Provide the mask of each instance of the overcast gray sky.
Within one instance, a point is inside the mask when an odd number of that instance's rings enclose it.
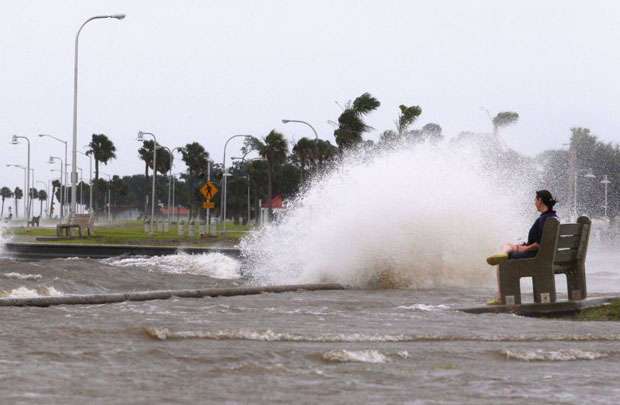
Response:
[[[248,133],[263,137],[272,127],[284,132],[290,140],[312,135],[307,127],[281,124],[281,118],[304,119],[315,125],[321,137],[333,141],[333,128],[326,121],[336,119],[341,111],[334,101],[343,103],[368,90],[382,102],[380,109],[368,116],[368,123],[377,129],[368,136],[376,139],[381,131],[394,127],[398,104],[420,105],[424,111],[417,125],[437,121],[449,137],[463,130],[490,131],[490,123],[481,105],[493,112],[511,110],[521,113],[519,124],[503,132],[507,144],[530,155],[567,142],[570,126],[587,126],[604,141],[619,142],[620,36],[620,1],[415,1],[411,0],[389,1],[261,1],[255,0],[199,1],[50,1],[1,1],[0,59],[0,185],[22,185],[22,172],[4,167],[6,163],[25,164],[25,146],[9,145],[11,134],[31,136],[33,165],[38,179],[49,179],[49,154],[62,155],[62,144],[35,136],[43,132],[70,139],[72,121],[73,39],[82,21],[96,14],[127,13],[125,21],[100,20],[90,23],[80,36],[79,145],[86,145],[92,133],[105,133],[116,143],[119,157],[101,170],[109,174],[143,173],[143,164],[137,157],[136,133],[139,129],[155,132],[160,143],[172,147],[199,140],[217,161],[221,160],[224,140],[232,134]],[[229,155],[236,154],[241,142],[231,144]],[[82,157],[80,165],[87,171],[88,161]]]

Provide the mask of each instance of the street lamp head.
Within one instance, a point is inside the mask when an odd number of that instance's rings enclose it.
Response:
[[[596,177],[593,173],[592,169],[591,168],[587,170],[589,171],[584,175],[584,177],[589,178],[596,178]]]
[[[290,122],[292,121],[288,119],[283,119],[280,121],[284,124],[286,124]]]
[[[144,133],[143,131],[139,131],[137,137],[137,141],[141,141],[140,142],[144,141]]]
[[[122,20],[127,16],[124,14],[113,14],[115,15],[110,15],[109,18],[113,18],[118,20]]]
[[[608,179],[608,175],[604,175],[603,178],[600,183],[605,184],[609,184],[612,182]]]
[[[53,164],[54,162],[54,157],[50,156],[48,162],[49,164]]]
[[[11,139],[11,144],[15,145],[19,143],[18,140],[17,135],[13,135]]]

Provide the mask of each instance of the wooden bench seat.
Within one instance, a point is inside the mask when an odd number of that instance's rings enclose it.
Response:
[[[583,216],[578,218],[577,223],[573,224],[560,224],[558,220],[554,218],[547,219],[544,226],[540,249],[535,257],[523,259],[511,259],[499,265],[498,270],[499,292],[502,304],[513,305],[521,304],[520,278],[532,277],[534,299],[535,303],[552,303],[557,301],[555,274],[565,274],[567,279],[568,300],[584,300],[587,296],[585,269],[585,262],[588,246],[591,223],[589,218]]]

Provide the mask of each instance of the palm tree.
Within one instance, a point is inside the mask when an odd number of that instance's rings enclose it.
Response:
[[[116,148],[112,141],[104,134],[92,134],[92,139],[89,145],[89,150],[85,153],[89,155],[92,154],[94,158],[95,162],[95,180],[99,180],[99,164],[100,162],[107,165],[108,161],[116,158],[115,152]]]
[[[408,129],[421,114],[423,110],[418,106],[411,106],[399,105],[400,114],[395,122],[396,130],[387,130],[383,132],[380,137],[380,145],[394,145],[403,140],[406,135],[410,136],[413,134],[408,132]]]
[[[42,210],[43,202],[47,200],[47,194],[45,190],[39,190],[37,196],[40,202],[40,210],[39,217],[42,216]]]
[[[182,159],[187,167],[188,200],[190,205],[190,217],[193,215],[195,208],[197,186],[194,185],[195,178],[200,175],[204,175],[208,171],[209,154],[201,144],[197,142],[193,142],[180,149],[182,155]]]
[[[348,102],[346,107],[338,119],[338,127],[334,132],[337,145],[341,151],[352,148],[362,143],[362,134],[372,128],[366,125],[363,119],[365,115],[377,109],[381,104],[378,100],[368,93],[365,93],[355,99],[352,104]]]
[[[2,187],[0,191],[0,195],[2,199],[2,207],[0,212],[0,216],[1,218],[5,217],[3,215],[5,199],[10,198],[11,198],[13,194],[11,190],[8,187],[4,186],[6,187]]]
[[[32,206],[32,202],[38,198],[38,190],[35,188],[30,188],[29,195],[28,208],[27,219],[29,222],[31,215],[32,215],[34,210]]]
[[[60,187],[60,181],[56,179],[52,181],[52,186],[51,197],[50,206],[49,217],[51,218],[53,217],[54,209],[54,196],[57,196],[57,199],[60,195],[61,194],[56,195],[56,190],[61,188]]]
[[[286,161],[288,150],[287,142],[282,134],[274,130],[273,130],[262,140],[253,137],[247,139],[251,147],[258,152],[261,157],[267,161],[268,170],[267,173],[268,181],[267,196],[269,207],[269,215],[272,216],[272,209],[271,204],[273,196],[272,187],[272,183],[274,168],[280,165]]]
[[[499,112],[492,120],[495,136],[497,139],[499,128],[508,126],[513,124],[517,122],[519,118],[519,114],[515,112]]]
[[[316,140],[311,140],[303,136],[292,148],[292,157],[294,161],[298,163],[300,170],[302,184],[304,181],[306,171],[315,168],[318,157],[318,145]]]
[[[108,161],[116,158],[115,152],[116,148],[111,140],[104,134],[92,134],[91,142],[89,144],[89,149],[85,154],[93,155],[95,162],[95,184],[99,184],[99,163],[107,164]],[[95,207],[93,207],[96,211],[96,204],[94,203]],[[96,191],[96,188],[92,191]],[[95,197],[95,201],[97,201]]]
[[[145,177],[147,181],[148,186],[149,169],[152,165],[153,157],[153,151],[154,141],[150,140],[144,140],[142,146],[138,150],[139,158],[145,162]]]
[[[23,192],[21,188],[17,187],[16,187],[13,193],[13,194],[15,201],[15,218],[18,218],[18,200],[22,199],[23,195]]]

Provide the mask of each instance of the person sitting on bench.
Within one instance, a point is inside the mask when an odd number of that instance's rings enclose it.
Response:
[[[557,213],[553,209],[556,201],[548,190],[540,190],[536,192],[535,203],[536,210],[541,213],[532,226],[528,234],[528,242],[520,244],[507,244],[502,247],[502,253],[491,256],[487,258],[488,265],[497,265],[509,259],[518,259],[535,257],[540,246],[545,221],[549,218],[554,218],[558,219]]]

